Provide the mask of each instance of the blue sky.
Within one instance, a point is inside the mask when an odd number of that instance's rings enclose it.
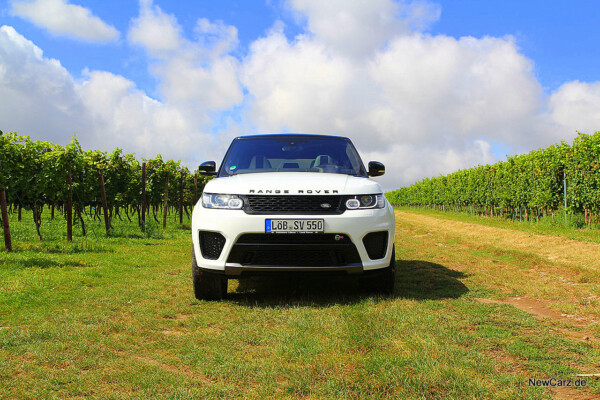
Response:
[[[119,147],[147,158],[157,152],[193,165],[205,158],[219,158],[231,137],[244,133],[293,131],[339,134],[353,138],[365,158],[379,158],[399,172],[383,180],[390,189],[427,176],[502,159],[504,155],[525,151],[562,140],[572,140],[576,130],[590,132],[600,130],[600,76],[600,8],[593,1],[459,1],[331,0],[202,1],[188,2],[153,0],[110,2],[95,0],[1,0],[0,25],[5,27],[0,42],[0,89],[13,96],[0,105],[0,130],[14,130],[40,139],[64,142],[75,132],[85,146],[106,149]],[[72,13],[71,17],[61,20],[61,13]]]
[[[545,88],[555,89],[566,81],[576,80],[587,81],[595,81],[599,79],[600,52],[600,8],[597,1],[591,0],[566,1],[530,0],[523,1],[512,0],[456,0],[442,2],[442,17],[431,29],[433,34],[444,34],[456,37],[465,36],[496,36],[513,35],[525,55],[535,62],[535,74]]]
[[[600,8],[595,0],[564,1],[524,0],[446,0],[435,2],[441,5],[441,18],[427,32],[457,37],[466,36],[480,37],[513,35],[524,54],[534,61],[536,75],[544,87],[551,90],[570,80],[593,81],[599,80],[600,60]],[[110,45],[94,45],[76,40],[67,40],[10,13],[10,0],[0,1],[1,23],[11,25],[43,49],[46,56],[58,59],[72,73],[76,75],[85,68],[103,69],[119,73],[133,80],[146,90],[152,91],[154,83],[147,74],[145,63],[139,60],[141,50],[133,48],[122,40]],[[297,20],[281,0],[266,1],[205,0],[192,2],[170,1],[156,1],[165,12],[175,14],[186,32],[191,34],[197,18],[203,17],[213,20],[220,20],[237,27],[241,46],[238,55],[243,56],[251,42],[264,35],[277,19],[287,22],[286,34],[291,38],[300,32]],[[117,28],[122,33],[127,31],[130,22],[139,12],[138,2],[129,0],[114,2],[89,0],[72,3],[87,6],[93,13]]]

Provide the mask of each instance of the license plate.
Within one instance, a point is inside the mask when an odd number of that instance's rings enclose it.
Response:
[[[268,233],[320,233],[324,232],[324,219],[265,219],[265,231]]]

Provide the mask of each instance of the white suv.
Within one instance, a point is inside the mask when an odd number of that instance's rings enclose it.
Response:
[[[343,137],[297,134],[247,136],[234,138],[217,173],[215,161],[204,162],[200,167],[201,173],[218,176],[207,183],[192,216],[193,266],[193,281],[195,297],[199,299],[221,299],[227,292],[227,279],[270,274],[312,273],[324,276],[328,274],[358,274],[363,288],[384,293],[392,293],[395,279],[395,257],[394,244],[395,220],[392,207],[386,200],[380,185],[368,177],[383,175],[385,171],[383,164],[372,161],[366,170],[351,141]]]

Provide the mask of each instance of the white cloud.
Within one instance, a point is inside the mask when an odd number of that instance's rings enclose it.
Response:
[[[588,83],[576,81],[564,84],[551,94],[548,102],[549,106],[549,114],[554,122],[561,128],[554,131],[573,135],[577,131],[588,133],[592,133],[596,131],[600,131],[600,82]],[[553,139],[557,141],[565,138],[559,134]]]
[[[132,21],[128,35],[129,41],[133,43],[144,47],[151,55],[158,56],[165,55],[180,48],[181,44],[181,28],[177,22],[175,16],[163,13],[158,7],[153,5],[151,0],[142,0],[140,3],[140,15]]]
[[[35,24],[45,28],[52,33],[58,35],[66,36],[92,42],[105,42],[116,40],[119,36],[118,30],[92,14],[90,10],[82,6],[71,4],[66,0],[34,0],[30,1],[12,1],[12,11],[13,14],[29,20]]]
[[[296,13],[307,20],[307,29],[313,34],[315,39],[327,45],[329,50],[360,57],[367,56],[385,44],[389,39],[401,34],[409,33],[413,29],[425,29],[432,23],[438,20],[441,10],[439,6],[425,1],[416,1],[372,0],[368,1],[358,0],[289,0],[289,4]]]
[[[388,136],[402,137],[417,145],[449,145],[458,140],[473,140],[479,137],[500,138],[509,144],[519,144],[531,116],[539,109],[542,93],[540,85],[532,74],[530,61],[519,53],[512,39],[488,38],[477,39],[470,37],[458,39],[441,36],[412,35],[396,38],[385,51],[379,53],[368,66],[368,74],[380,89],[382,102],[373,112],[373,124],[383,123]]]
[[[246,57],[234,57],[239,50],[236,28],[217,21],[198,19],[192,37],[186,37],[175,16],[166,14],[149,0],[140,1],[140,15],[132,21],[128,35],[129,42],[146,50],[150,72],[157,79],[159,98],[153,100],[126,78],[104,71],[86,71],[81,80],[75,79],[55,60],[44,58],[41,50],[7,26],[0,29],[0,92],[9,94],[0,98],[0,120],[8,122],[0,128],[64,143],[76,131],[86,147],[108,149],[119,146],[147,157],[160,153],[167,157],[197,163],[205,158],[220,159],[232,136],[254,132],[271,133],[290,131],[348,136],[355,142],[365,161],[376,160],[386,163],[387,174],[379,179],[386,189],[393,189],[425,177],[495,161],[494,144],[501,143],[513,154],[574,137],[576,129],[590,133],[600,129],[600,83],[568,82],[552,93],[545,94],[532,71],[532,61],[523,55],[512,37],[455,38],[421,32],[441,15],[439,7],[425,2],[395,2],[391,0],[318,2],[311,0],[290,0],[288,5],[305,18],[306,31],[292,39],[285,36],[281,21],[250,45]]]
[[[202,136],[190,123],[194,120],[184,115],[180,110],[150,98],[140,91],[136,89],[133,83],[122,77],[107,72],[93,71],[87,73],[87,80],[78,89],[81,100],[89,116],[93,118],[94,131],[95,135],[87,138],[88,143],[93,140],[92,145],[104,147],[103,143],[118,143],[119,148],[134,149],[144,155],[149,156],[158,153],[167,154],[175,158],[187,157],[189,150],[193,147],[192,134]]]
[[[379,179],[388,190],[430,176],[497,161],[490,143],[501,143],[513,152],[521,152],[573,137],[575,128],[592,132],[600,128],[600,84],[567,83],[547,98],[533,73],[533,62],[523,55],[512,37],[455,38],[416,32],[436,20],[440,13],[439,7],[423,2],[396,2],[384,0],[369,2],[321,2],[310,0],[290,0],[289,5],[307,18],[306,25],[311,34],[300,34],[292,40],[285,37],[281,24],[252,44],[242,67],[242,81],[250,96],[248,118],[260,130],[275,132],[283,130],[337,134],[351,137],[366,160],[375,159],[387,163],[388,174]]]
[[[81,127],[89,128],[89,121],[74,116],[81,115],[82,107],[78,100],[76,85],[68,72],[57,60],[44,58],[42,50],[16,32],[11,26],[1,26],[0,31],[0,91],[2,95],[0,101],[0,119],[3,125],[0,129],[8,131],[17,129],[21,132],[36,132],[42,135],[48,134],[54,140],[67,141],[70,136]]]
[[[204,144],[212,142],[212,136],[201,129],[207,121],[205,115],[191,114],[174,106],[152,99],[136,88],[134,83],[120,76],[100,71],[85,71],[84,79],[80,82],[72,77],[57,60],[45,58],[41,49],[8,26],[1,26],[0,31],[0,92],[4,94],[0,100],[0,119],[3,123],[2,131],[16,131],[31,137],[66,144],[75,133],[84,147],[109,151],[116,147],[124,148],[128,152],[134,152],[140,157],[153,157],[159,153],[168,158],[181,159],[196,164]]]
[[[248,114],[251,121],[262,130],[276,132],[286,128],[294,131],[338,134],[351,137],[364,154],[389,161],[389,174],[380,179],[390,188],[422,177],[493,160],[488,143],[496,140],[517,147],[531,138],[532,116],[539,112],[542,102],[541,87],[531,72],[531,62],[519,52],[512,38],[455,38],[417,34],[404,34],[391,39],[388,45],[370,57],[359,60],[339,52],[329,52],[329,47],[316,37],[301,35],[290,42],[280,30],[276,29],[263,38],[254,42],[242,70],[242,82],[253,99]]]
[[[366,100],[355,97],[364,89],[368,90],[360,81],[355,79],[359,74],[353,63],[342,57],[336,57],[329,54],[324,46],[306,38],[290,44],[281,31],[274,31],[268,36],[253,43],[250,55],[245,61],[242,73],[242,81],[254,100],[250,113],[251,120],[263,130],[275,132],[288,128],[306,132],[317,132],[324,133],[342,130],[352,117],[353,112],[357,110],[358,103]]]
[[[199,19],[195,30],[196,40],[192,41],[185,39],[175,17],[165,14],[158,6],[154,6],[150,0],[141,1],[140,16],[134,20],[128,36],[131,42],[143,48],[154,58],[150,70],[160,82],[159,89],[163,100],[180,108],[206,116],[215,110],[224,110],[242,102],[243,94],[237,76],[239,61],[227,53],[237,46],[237,29],[219,22],[213,23],[205,19]],[[155,37],[164,33],[166,39],[162,42]]]

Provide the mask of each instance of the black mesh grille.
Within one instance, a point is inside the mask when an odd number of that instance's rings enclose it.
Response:
[[[387,249],[388,233],[387,231],[381,231],[379,232],[373,232],[366,235],[363,239],[363,243],[370,259],[380,259],[384,257]]]
[[[272,234],[254,233],[241,235],[233,246],[228,258],[227,263],[238,263],[244,266],[269,266],[286,267],[290,266],[303,267],[324,267],[354,265],[360,265],[361,261],[358,251],[348,235],[342,233],[338,234],[332,233],[320,234]]]
[[[351,243],[350,238],[345,234],[335,234],[331,233],[321,234],[312,234],[308,233],[302,234],[288,233],[290,234],[243,234],[237,241],[237,243],[258,244],[258,243],[269,244],[324,244],[328,243],[335,244],[340,244]]]
[[[340,252],[337,255],[325,250],[288,250],[286,251],[260,251],[255,253],[253,259],[247,264],[282,266],[317,266],[344,265],[348,262]]]
[[[299,214],[338,214],[342,212],[341,207],[341,202],[342,196],[314,195],[281,195],[277,196],[259,195],[250,195],[246,196],[247,203],[246,213],[253,214],[290,214],[294,213]]]
[[[218,259],[224,246],[225,242],[225,238],[220,233],[214,232],[204,231],[200,231],[199,234],[200,247],[202,254],[202,258],[214,260]]]

